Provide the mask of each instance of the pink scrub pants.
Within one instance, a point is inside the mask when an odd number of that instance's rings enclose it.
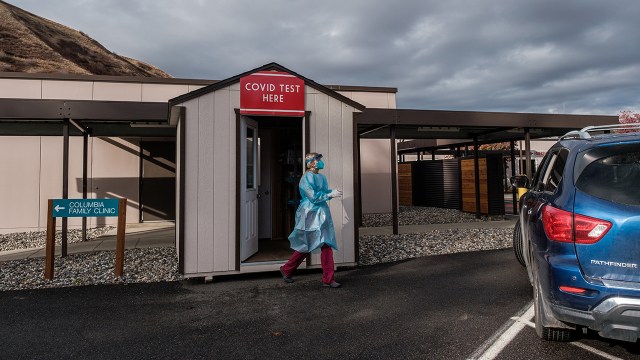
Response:
[[[324,244],[321,248],[321,264],[323,272],[322,282],[326,284],[329,284],[335,281],[334,278],[334,265],[333,252],[331,247]],[[295,250],[294,252],[286,264],[282,268],[282,270],[287,277],[290,277],[294,270],[298,268],[301,263],[311,254],[309,253],[301,253]]]

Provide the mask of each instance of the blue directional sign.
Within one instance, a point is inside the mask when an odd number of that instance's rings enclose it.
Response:
[[[53,199],[53,217],[113,217],[118,216],[118,199]]]

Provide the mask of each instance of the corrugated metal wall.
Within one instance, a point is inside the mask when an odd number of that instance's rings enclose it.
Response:
[[[413,189],[412,198],[414,206],[422,206],[446,208],[457,209],[461,209],[461,197],[460,164],[459,159],[446,159],[442,160],[423,161],[411,162],[412,168],[412,183]]]
[[[487,162],[487,171],[488,177],[487,181],[488,199],[488,213],[491,215],[505,215],[504,184],[504,164],[502,155],[494,154],[486,154]]]

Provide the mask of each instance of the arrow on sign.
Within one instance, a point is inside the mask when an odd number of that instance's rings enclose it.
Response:
[[[66,208],[64,207],[60,207],[59,205],[55,205],[57,206],[54,208],[56,211],[57,212],[61,210],[63,210]]]

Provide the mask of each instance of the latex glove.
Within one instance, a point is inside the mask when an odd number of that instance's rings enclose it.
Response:
[[[340,197],[342,197],[342,191],[338,189],[334,189],[327,195],[331,198]]]

